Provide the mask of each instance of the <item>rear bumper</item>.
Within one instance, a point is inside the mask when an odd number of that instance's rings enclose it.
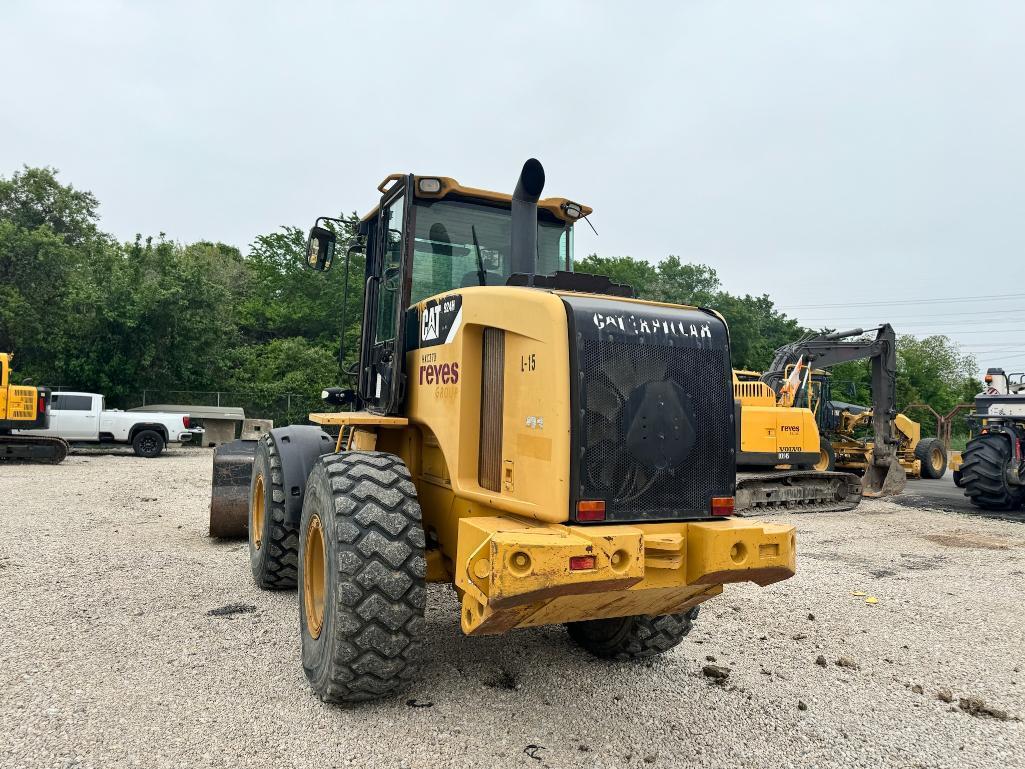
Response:
[[[510,517],[464,518],[460,521],[455,583],[462,596],[462,628],[468,634],[502,633],[512,628],[638,614],[656,615],[683,611],[721,592],[723,583],[750,581],[763,586],[792,577],[795,572],[795,530],[793,526],[736,519],[705,522],[596,526],[545,525]],[[586,559],[587,568],[571,569],[571,559]]]
[[[202,427],[195,427],[179,432],[177,438],[173,439],[183,443],[188,442],[194,439],[198,440],[203,435],[205,431]]]

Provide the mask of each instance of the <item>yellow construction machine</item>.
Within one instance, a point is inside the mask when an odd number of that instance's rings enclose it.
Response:
[[[795,574],[795,527],[732,517],[735,491],[735,420],[727,326],[714,311],[636,300],[628,287],[572,271],[573,226],[592,209],[564,198],[540,198],[545,176],[540,162],[527,161],[512,195],[465,187],[449,177],[392,174],[379,187],[381,202],[358,223],[359,241],[342,245],[325,217],[309,232],[308,267],[323,272],[339,255],[365,251],[366,276],[357,382],[353,389],[327,388],[326,402],[355,410],[310,414],[312,425],[275,428],[258,442],[252,464],[232,459],[232,471],[217,476],[237,485],[249,467],[248,535],[251,569],[259,587],[299,589],[302,663],[313,691],[327,701],[356,701],[383,695],[414,676],[422,661],[426,582],[453,584],[464,633],[473,636],[564,622],[573,641],[597,656],[622,660],[646,657],[670,650],[688,633],[701,603],[735,581],[769,585]],[[317,425],[341,430],[333,439]]]
[[[771,367],[766,373],[738,370],[733,372],[735,398],[739,407],[737,511],[770,509],[780,507],[800,511],[839,511],[855,508],[863,496],[876,497],[898,494],[904,487],[905,475],[896,452],[900,441],[894,425],[896,363],[894,330],[887,323],[876,329],[875,339],[865,339],[863,329],[809,335],[776,351]],[[836,417],[829,408],[828,388],[823,388],[825,369],[838,363],[869,358],[873,374],[873,396],[879,418],[869,417],[876,441],[865,456],[863,478],[836,465],[830,438]]]
[[[23,461],[59,463],[67,456],[70,447],[63,439],[55,437],[35,436],[15,434],[16,430],[44,430],[49,428],[51,396],[50,390],[44,387],[10,384],[12,353],[0,353],[0,461]]]
[[[863,436],[871,423],[874,414],[871,408],[833,401],[827,406],[833,409],[837,422],[837,428],[829,437],[837,469],[862,474],[872,460],[874,441]],[[938,437],[921,438],[921,424],[902,413],[895,416],[893,422],[898,442],[896,448],[897,456],[908,478],[941,479],[947,470],[948,457],[946,447]]]

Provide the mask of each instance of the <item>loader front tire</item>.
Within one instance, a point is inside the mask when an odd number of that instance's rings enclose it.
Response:
[[[249,551],[252,574],[258,587],[267,590],[293,590],[297,584],[299,548],[298,529],[287,520],[284,504],[285,498],[280,451],[272,433],[262,435],[256,449],[252,472],[248,517]]]
[[[571,639],[580,646],[595,656],[606,659],[625,661],[647,658],[664,653],[678,645],[691,630],[693,622],[699,612],[699,607],[695,607],[686,612],[652,617],[641,615],[618,618],[590,620],[568,623],[566,627]]]
[[[390,692],[417,675],[421,662],[426,596],[425,537],[415,488],[402,459],[389,453],[356,451],[321,456],[308,478],[300,527],[300,627],[303,667],[313,691],[326,702],[353,702],[377,698]]]

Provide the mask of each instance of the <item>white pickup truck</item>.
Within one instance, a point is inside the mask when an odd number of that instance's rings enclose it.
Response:
[[[104,409],[104,398],[101,394],[63,391],[52,394],[50,425],[46,430],[18,431],[29,434],[57,436],[71,443],[119,443],[132,445],[135,455],[150,458],[160,455],[166,444],[185,442],[204,431],[200,428],[191,428],[188,414],[181,413],[149,412],[131,412]]]

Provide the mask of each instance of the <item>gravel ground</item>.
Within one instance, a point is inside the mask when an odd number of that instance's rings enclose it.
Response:
[[[777,517],[799,525],[799,576],[766,589],[736,585],[705,605],[691,636],[672,653],[648,665],[604,664],[572,646],[561,628],[525,629],[500,638],[469,639],[460,634],[454,594],[446,587],[431,588],[428,613],[428,665],[418,684],[392,700],[351,708],[323,705],[308,691],[299,661],[296,594],[259,592],[250,581],[245,543],[219,543],[206,538],[211,452],[179,449],[153,461],[126,455],[75,455],[59,466],[0,466],[0,618],[0,767],[190,767],[255,766],[460,767],[789,766],[1025,767],[1025,658],[1025,621],[1021,618],[1025,571],[1025,525],[866,501],[856,513]],[[210,617],[207,611],[233,603],[253,604],[254,613]],[[722,684],[702,674],[710,659],[731,671]],[[976,697],[995,713],[964,711]]]

